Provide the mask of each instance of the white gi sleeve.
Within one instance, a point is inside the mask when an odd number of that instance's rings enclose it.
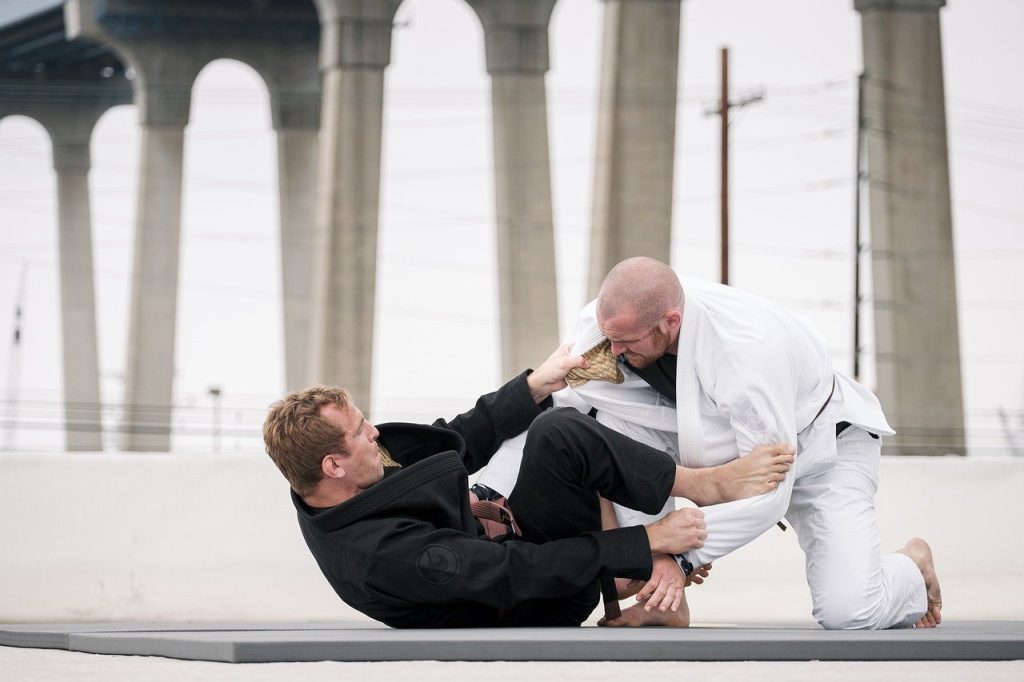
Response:
[[[737,449],[740,457],[748,454],[758,445],[784,442],[797,448],[796,406],[797,372],[784,338],[778,337],[735,349],[716,362],[713,385],[704,389],[735,432]],[[693,566],[709,563],[748,543],[776,524],[784,515],[789,505],[794,476],[791,471],[776,490],[770,493],[737,501],[704,507],[708,536],[703,548],[686,553]]]

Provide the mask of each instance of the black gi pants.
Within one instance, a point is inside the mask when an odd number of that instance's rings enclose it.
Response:
[[[675,464],[668,455],[611,430],[574,408],[550,409],[535,419],[529,430],[519,476],[509,502],[526,540],[537,543],[577,536],[582,532],[601,530],[600,496],[628,507],[653,514],[661,510],[669,496],[675,477]],[[578,625],[590,615],[598,601],[599,588],[596,582],[591,588],[571,597],[549,600],[533,600],[519,605],[509,613],[509,624],[547,622],[554,624]]]

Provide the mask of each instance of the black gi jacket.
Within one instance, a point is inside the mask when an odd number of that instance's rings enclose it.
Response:
[[[531,600],[565,597],[593,587],[601,574],[646,579],[651,575],[650,547],[643,527],[584,533],[577,537],[536,544],[510,536],[494,541],[487,538],[470,511],[467,476],[487,463],[502,441],[525,430],[541,410],[531,398],[524,373],[497,391],[479,398],[474,408],[449,422],[439,419],[431,426],[400,423],[381,424],[379,440],[403,468],[388,468],[382,481],[332,509],[315,513],[292,491],[302,533],[328,582],[348,605],[392,627],[475,627],[508,625],[547,625],[535,615],[515,619],[516,608]]]

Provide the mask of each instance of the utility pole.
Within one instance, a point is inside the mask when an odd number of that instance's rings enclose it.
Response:
[[[721,256],[720,275],[722,284],[729,284],[729,214],[728,206],[729,178],[729,142],[728,133],[730,108],[742,107],[763,99],[763,93],[759,92],[732,102],[729,97],[728,68],[728,47],[721,47],[721,93],[717,108],[705,111],[705,115],[718,115],[721,119],[720,150],[720,165],[721,175],[720,179],[721,197],[720,215],[721,231]]]
[[[211,398],[212,404],[211,418],[212,434],[212,451],[218,454],[221,450],[220,444],[221,418],[221,401],[222,391],[220,386],[212,386],[208,388],[208,394]]]
[[[729,160],[728,141],[728,111],[730,107],[728,83],[728,48],[721,47],[721,88],[719,104],[720,120],[720,190],[721,194],[720,209],[720,278],[722,284],[729,285],[729,232],[728,199],[729,182],[728,165]]]
[[[13,329],[7,375],[7,390],[6,403],[7,417],[4,424],[4,437],[3,450],[13,451],[16,443],[15,432],[15,417],[19,395],[21,364],[22,337],[21,324],[25,294],[25,287],[27,264],[23,264],[20,277],[15,307]]]
[[[1015,436],[1010,424],[1009,418],[1005,409],[1001,407],[997,409],[1005,435],[1005,438],[1008,450],[1011,455],[1019,457],[1024,456],[1024,450],[1018,444]]]
[[[861,278],[860,266],[862,245],[861,238],[861,211],[862,197],[861,193],[863,181],[866,176],[863,166],[864,108],[864,91],[865,75],[863,71],[858,77],[856,146],[855,159],[855,195],[854,218],[854,247],[853,251],[854,265],[853,306],[854,311],[853,330],[853,377],[856,381],[860,381],[860,336]]]

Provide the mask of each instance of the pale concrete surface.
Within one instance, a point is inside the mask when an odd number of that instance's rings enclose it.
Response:
[[[748,662],[726,663],[675,662],[637,663],[582,662],[562,663],[518,663],[512,662],[472,663],[427,661],[387,663],[339,663],[335,662],[239,664],[184,661],[151,657],[94,655],[60,651],[0,647],[0,680],[44,682],[108,682],[112,680],[146,680],[150,682],[202,680],[261,682],[332,682],[358,680],[385,682],[414,679],[420,682],[449,682],[454,679],[521,680],[537,682],[583,679],[593,682],[620,682],[624,679],[675,682],[687,680],[714,680],[718,682],[773,680],[792,682],[864,682],[868,680],[899,680],[903,682],[965,681],[1016,682],[1024,678],[1024,661],[1002,662]]]
[[[285,481],[265,455],[105,454],[0,454],[0,622],[283,620],[369,620],[343,605],[326,583],[301,539]],[[899,548],[910,536],[919,535],[931,541],[943,589],[945,617],[953,619],[1019,618],[1024,611],[1024,547],[1017,541],[1024,533],[1024,460],[1009,458],[951,458],[883,457],[877,505],[883,550]],[[716,564],[707,583],[687,591],[694,620],[740,623],[774,620],[810,620],[810,599],[804,579],[803,560],[793,532],[774,529]]]

